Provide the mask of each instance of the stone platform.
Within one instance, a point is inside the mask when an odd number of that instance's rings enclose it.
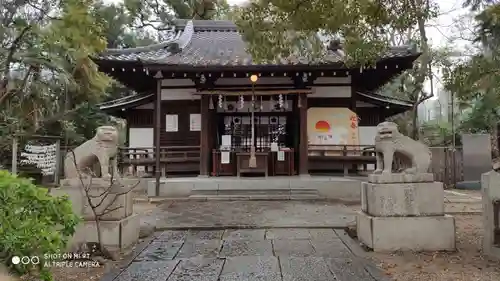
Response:
[[[368,182],[363,182],[361,192],[362,210],[358,213],[356,221],[357,233],[361,242],[375,251],[381,252],[402,250],[423,251],[455,250],[455,222],[452,216],[444,215],[444,193],[443,182],[434,182],[432,177],[427,174],[416,175],[394,174],[383,174],[381,175],[371,175]],[[416,182],[407,182],[412,179]]]
[[[379,217],[371,216],[363,212],[359,212],[356,221],[358,238],[368,247],[377,251],[397,251],[401,250],[426,251],[455,250],[455,221],[453,217],[448,215],[440,216],[391,217]]]
[[[293,176],[291,177],[260,177],[256,178],[218,177],[165,178],[161,179],[160,193],[156,195],[155,180],[148,181],[148,197],[181,198],[213,200],[293,200],[316,199],[335,199],[353,201],[360,201],[361,181],[357,178],[330,177],[328,176]]]

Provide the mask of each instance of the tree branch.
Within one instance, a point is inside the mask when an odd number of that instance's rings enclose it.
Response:
[[[13,61],[13,58],[17,48],[18,48],[22,39],[26,34],[32,27],[31,25],[26,25],[19,34],[13,41],[9,49],[7,54],[3,72],[2,75],[2,79],[0,82],[0,105],[7,99],[8,93],[7,88],[9,81],[10,73],[11,69],[10,66]]]

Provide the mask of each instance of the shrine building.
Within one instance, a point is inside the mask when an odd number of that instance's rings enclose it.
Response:
[[[235,24],[228,21],[196,20],[177,20],[169,40],[160,44],[128,49],[108,49],[95,60],[101,70],[135,91],[134,95],[103,103],[100,108],[106,113],[125,119],[127,123],[127,147],[122,149],[121,165],[138,173],[144,171],[163,175],[190,174],[205,176],[251,176],[300,175],[318,172],[342,171],[347,174],[376,163],[373,151],[375,126],[389,117],[411,109],[413,103],[375,93],[379,88],[404,71],[411,68],[414,61],[421,53],[406,47],[391,48],[381,55],[375,66],[350,68],[343,63],[344,57],[342,49],[330,48],[320,63],[309,63],[306,58],[294,57],[277,59],[271,64],[255,63],[245,49],[245,44]]]

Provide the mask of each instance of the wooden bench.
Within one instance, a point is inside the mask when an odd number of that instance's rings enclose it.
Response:
[[[170,147],[160,147],[160,168],[163,176],[170,172],[194,172],[199,171],[200,159],[200,146],[172,146]],[[122,167],[122,171],[132,166],[133,171],[135,174],[137,166],[145,166],[152,167],[156,166],[156,155],[153,147],[149,148],[120,148],[120,166]]]
[[[309,147],[309,154],[308,159],[310,163],[324,163],[341,164],[344,172],[344,176],[348,176],[349,168],[356,165],[363,165],[365,171],[368,164],[376,164],[376,160],[374,146],[370,145],[315,145]]]

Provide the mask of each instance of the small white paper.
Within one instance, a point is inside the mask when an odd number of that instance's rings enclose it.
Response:
[[[166,131],[169,132],[178,132],[178,115],[172,115],[168,114],[167,116],[166,114]]]
[[[190,131],[201,131],[201,114],[190,114]]]
[[[277,160],[280,161],[285,161],[285,155],[284,151],[278,151],[277,156]]]
[[[271,145],[271,151],[274,152],[278,152],[279,150],[278,143],[274,142],[272,142]]]
[[[222,146],[231,146],[231,135],[222,135]]]
[[[224,151],[222,152],[221,153],[221,163],[224,164],[229,164],[230,162],[230,152]]]

